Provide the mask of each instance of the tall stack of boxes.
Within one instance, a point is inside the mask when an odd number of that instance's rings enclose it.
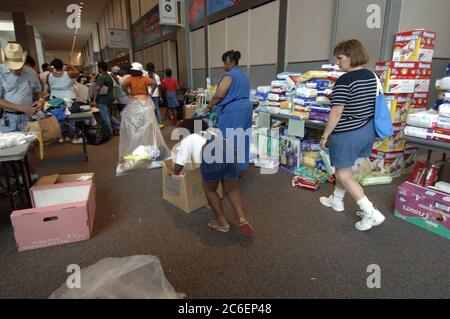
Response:
[[[394,46],[393,61],[377,62],[375,71],[383,83],[387,103],[390,108],[394,127],[394,135],[386,140],[375,143],[371,158],[375,168],[392,176],[397,177],[404,173],[410,172],[413,167],[417,152],[416,148],[407,145],[402,139],[408,113],[427,109],[432,68],[432,61],[437,33],[427,31],[423,29],[417,29],[411,31],[401,32],[396,35]]]

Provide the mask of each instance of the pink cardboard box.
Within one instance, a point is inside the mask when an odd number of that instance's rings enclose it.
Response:
[[[14,211],[11,215],[11,220],[13,227],[18,251],[23,251],[70,243],[89,239],[91,237],[96,207],[95,198],[95,191],[94,174],[88,173],[86,174],[60,175],[47,176],[40,179],[30,190],[32,200],[34,208],[30,209]],[[83,180],[79,180],[82,176],[87,177]]]
[[[411,223],[425,229],[440,235],[446,238],[450,239],[450,194],[413,184],[409,182],[406,182],[399,187],[395,208],[394,215]]]

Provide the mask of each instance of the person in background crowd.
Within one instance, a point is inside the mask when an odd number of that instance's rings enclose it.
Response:
[[[50,62],[53,71],[48,74],[45,82],[48,86],[50,92],[49,95],[51,98],[68,99],[72,100],[76,99],[76,95],[74,87],[74,80],[79,74],[78,70],[71,66],[70,66],[65,69],[68,71],[64,71],[64,62],[60,59],[56,58]],[[71,139],[65,134],[69,132],[70,128],[67,127],[66,124],[61,122],[61,129],[63,136],[59,141],[60,143],[67,142]],[[83,139],[76,134],[72,142],[74,144],[79,144],[83,143]]]
[[[216,218],[208,223],[209,227],[220,232],[230,232],[230,225],[225,216],[221,201],[217,191],[220,181],[222,184],[223,190],[225,195],[229,200],[234,210],[241,229],[246,236],[252,236],[253,230],[245,215],[240,193],[238,186],[239,170],[235,150],[226,140],[220,137],[212,130],[206,131],[208,127],[207,123],[203,121],[201,127],[203,131],[195,132],[195,121],[201,120],[187,119],[180,123],[179,127],[187,129],[191,134],[183,139],[179,146],[173,168],[168,167],[169,175],[179,175],[187,164],[200,164],[201,175],[203,180],[203,187],[209,203],[212,208]],[[208,147],[209,143],[220,143],[214,148]],[[214,149],[214,153],[208,154],[206,149]],[[223,154],[215,154],[216,151],[221,151]],[[211,157],[215,159],[211,163]]]
[[[177,99],[176,91],[180,88],[177,80],[172,77],[172,70],[168,68],[164,71],[166,76],[162,81],[162,87],[165,93],[166,103],[168,109],[167,114],[170,118],[173,124],[177,123],[176,122],[176,108],[179,107],[179,103]]]
[[[161,81],[159,76],[155,71],[155,67],[153,63],[147,63],[146,68],[149,77],[155,82],[156,86],[151,96],[155,106],[155,112],[160,128],[164,128],[164,124],[162,121],[159,104],[160,106],[160,93]]]
[[[39,78],[43,87],[44,97],[47,98],[49,94],[49,88],[47,83],[46,82],[48,76],[50,72],[49,65],[48,63],[44,63],[41,67],[42,71],[39,75]]]
[[[65,72],[64,67],[64,62],[60,59],[56,58],[49,63],[53,66],[53,70],[50,74],[49,72],[46,82],[49,86],[51,98],[70,99],[75,99],[76,97],[74,86],[74,79],[76,79],[80,73],[75,67],[71,66],[67,66]]]
[[[228,138],[227,129],[243,129],[244,132],[251,128],[252,122],[253,106],[249,99],[250,89],[250,81],[248,77],[238,66],[241,55],[239,51],[230,50],[223,54],[222,59],[226,73],[218,85],[217,90],[208,107],[208,110],[216,109],[218,121],[218,126],[225,138]],[[241,172],[249,170],[250,141],[248,136],[241,135],[235,136],[234,144],[240,158],[240,163],[239,165]]]
[[[95,82],[94,104],[98,106],[102,120],[102,122],[110,136],[113,136],[113,130],[120,130],[120,125],[114,121],[111,120],[111,110],[114,99],[113,96],[114,85],[112,77],[108,73],[108,64],[103,61],[99,61],[97,65],[98,67],[99,73]]]
[[[359,40],[348,40],[338,44],[334,50],[340,70],[347,73],[341,76],[335,84],[331,99],[332,109],[321,140],[321,147],[325,150],[327,142],[331,138],[329,145],[331,163],[336,169],[336,187],[334,193],[328,197],[321,197],[320,201],[324,206],[329,207],[338,212],[344,211],[344,197],[347,190],[356,202],[361,210],[356,214],[362,217],[361,221],[356,223],[355,227],[361,231],[365,231],[384,222],[385,218],[381,213],[366,196],[361,185],[354,180],[352,168],[357,158],[367,158],[371,153],[376,137],[374,126],[375,103],[377,90],[377,81],[375,73],[362,67],[369,62],[369,55]]]
[[[35,72],[29,67],[25,66],[25,62],[27,54],[23,50],[20,44],[14,43],[8,43],[5,48],[1,50],[1,55],[3,64],[0,64],[0,106],[3,110],[2,118],[0,121],[0,132],[4,133],[16,131],[24,131],[30,116],[42,109],[45,103],[43,96],[42,87]],[[39,96],[39,100],[33,104],[33,92]]]
[[[138,97],[140,98],[149,97],[149,89],[152,93],[156,87],[156,83],[148,77],[143,76],[144,69],[141,63],[135,62],[132,65],[130,73],[132,75],[126,79],[123,84],[124,91],[128,93],[130,97]]]
[[[35,69],[36,67],[36,63],[34,59],[34,58],[29,55],[27,55],[25,63],[25,66],[27,66],[31,68],[36,71]]]
[[[24,132],[31,116],[41,110],[44,106],[45,102],[41,84],[35,71],[24,65],[27,55],[19,43],[8,43],[5,48],[0,50],[1,60],[4,64],[0,64],[0,106],[2,113],[0,121],[0,133],[17,132]],[[36,168],[34,164],[34,152],[30,152],[30,168],[33,180],[37,180]],[[38,100],[33,103],[33,93],[37,94]]]
[[[128,96],[126,92],[122,87],[124,79],[122,78],[128,73],[129,75],[129,70],[124,72],[124,70],[117,66],[114,66],[111,70],[111,74],[115,83],[115,89],[117,89],[118,90],[117,95],[118,96],[117,101],[117,108],[120,114],[129,102],[129,100]]]

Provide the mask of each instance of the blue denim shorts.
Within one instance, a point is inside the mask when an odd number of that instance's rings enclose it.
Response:
[[[223,180],[238,179],[239,177],[239,168],[237,164],[231,163],[201,163],[200,167],[202,178],[205,181],[210,182],[214,182]]]
[[[216,137],[210,136],[202,149],[202,162],[200,166],[201,174],[204,181],[210,182],[214,182],[223,180],[238,179],[240,170],[237,162],[237,158],[235,150],[230,145],[225,139],[221,138],[219,139],[219,143],[222,143],[222,148],[223,149],[219,150],[214,147],[209,155],[215,157],[213,162],[207,160],[207,154],[205,153],[205,149],[208,145],[214,141]],[[218,155],[216,158],[216,152],[219,151],[223,153]]]
[[[347,132],[338,133],[334,133],[331,135],[330,148],[330,156],[331,164],[336,168],[348,168],[352,167],[358,158],[367,158],[371,154],[373,145],[376,139],[376,135],[374,127],[374,122],[372,119],[364,126],[358,129]]]

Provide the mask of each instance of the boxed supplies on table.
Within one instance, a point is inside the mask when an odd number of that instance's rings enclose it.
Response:
[[[412,146],[408,145],[405,145],[404,154],[402,173],[405,174],[412,172],[414,166],[417,159],[417,147]]]
[[[411,108],[427,108],[429,100],[429,92],[415,92],[414,94],[413,92],[411,103]]]
[[[14,211],[11,215],[11,220],[17,245],[19,251],[29,250],[76,242],[89,239],[92,235],[94,219],[96,209],[95,196],[95,182],[93,173],[84,173],[80,174],[43,176],[30,190],[33,208]]]
[[[409,182],[406,182],[399,187],[395,207],[394,215],[408,222],[442,236],[446,238],[450,239],[450,194],[437,190],[413,184]]]
[[[442,142],[450,143],[450,129],[440,128],[435,128],[434,131],[433,136],[433,140],[439,141]]]
[[[404,157],[403,150],[383,152],[384,151],[373,150],[371,156],[370,154],[370,159],[374,168],[374,172],[381,172],[393,177],[397,177],[401,176],[402,172],[403,163]]]
[[[423,29],[418,29],[414,30],[402,32],[397,33],[394,44],[393,61],[422,61],[431,62],[433,58],[434,49],[436,41],[436,33],[434,32],[427,31]]]
[[[285,135],[280,137],[280,167],[293,174],[296,169],[302,164],[301,140],[295,137]]]

